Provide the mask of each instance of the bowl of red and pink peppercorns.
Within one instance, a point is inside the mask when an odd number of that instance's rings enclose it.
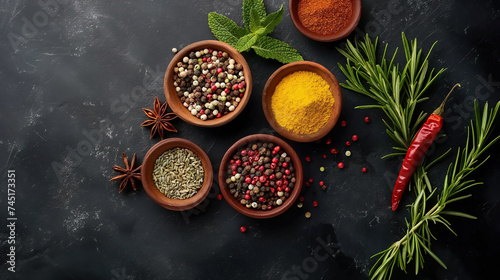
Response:
[[[283,140],[272,135],[262,134],[253,134],[239,140],[228,149],[223,158],[219,170],[219,179],[220,189],[227,202],[237,211],[247,216],[255,218],[271,218],[281,214],[291,207],[301,192],[303,177],[302,165],[297,154],[289,144]]]
[[[178,52],[172,59],[167,68],[164,80],[164,90],[167,101],[171,109],[183,120],[191,124],[204,127],[215,127],[223,125],[229,122],[239,115],[248,102],[252,89],[252,79],[249,66],[243,56],[230,45],[216,40],[205,40],[190,44]]]

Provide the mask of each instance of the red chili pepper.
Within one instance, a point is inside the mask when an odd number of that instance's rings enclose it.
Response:
[[[458,86],[460,87],[460,84],[456,84],[447,95],[441,104],[428,118],[416,135],[408,150],[404,160],[392,194],[392,210],[395,211],[398,206],[404,191],[413,174],[419,165],[427,150],[434,140],[441,129],[443,124],[443,120],[441,116],[444,111],[445,104],[453,90]]]

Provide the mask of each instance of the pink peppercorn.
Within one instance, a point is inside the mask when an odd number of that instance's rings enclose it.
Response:
[[[365,117],[364,121],[367,123],[370,123],[371,121],[369,117],[367,117],[369,116]]]
[[[347,123],[344,119],[342,122],[341,120],[341,125],[342,127],[346,127]]]
[[[358,140],[358,136],[357,135],[353,135],[352,138],[353,141],[357,141]]]
[[[318,202],[317,201],[313,201],[312,204],[313,207],[317,207],[318,206]]]
[[[368,172],[367,171],[367,168],[365,167],[364,167],[360,170],[364,173]]]
[[[247,231],[246,230],[246,229],[243,225],[242,227],[241,225],[240,230],[242,233]]]
[[[338,165],[338,166],[340,169],[344,168],[344,163],[343,162],[339,162]]]

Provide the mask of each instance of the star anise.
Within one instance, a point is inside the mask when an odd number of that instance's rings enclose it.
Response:
[[[163,137],[164,139],[163,132],[164,129],[173,132],[177,132],[174,126],[168,122],[178,117],[175,113],[166,113],[168,105],[167,102],[161,104],[160,100],[155,96],[154,107],[154,111],[150,109],[143,108],[143,110],[148,117],[151,118],[143,122],[140,126],[148,126],[153,125],[151,131],[150,138],[152,138],[157,132],[163,141]]]
[[[123,180],[120,184],[119,193],[121,193],[125,189],[129,182],[130,182],[134,191],[138,190],[137,189],[134,179],[141,180],[141,175],[140,170],[142,165],[140,165],[134,169],[134,165],[136,160],[136,156],[135,152],[129,165],[127,157],[125,153],[122,153],[123,160],[125,168],[118,166],[113,166],[112,169],[118,172],[122,172],[123,174],[114,177],[109,181]]]

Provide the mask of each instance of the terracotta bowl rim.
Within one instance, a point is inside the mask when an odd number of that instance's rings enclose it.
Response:
[[[298,142],[311,142],[319,140],[330,132],[337,122],[341,112],[342,102],[342,94],[340,86],[335,76],[326,68],[320,64],[310,61],[299,61],[284,65],[277,69],[268,79],[264,87],[262,95],[262,104],[264,113],[267,120],[271,127],[282,136],[290,140]],[[308,71],[315,72],[327,81],[334,96],[334,104],[330,118],[326,125],[321,128],[317,131],[311,134],[298,134],[291,131],[287,130],[278,124],[275,118],[271,107],[270,100],[276,86],[281,80],[288,75],[298,71]]]
[[[297,11],[298,4],[301,0],[289,0],[289,7],[290,15],[295,26],[302,34],[311,39],[322,42],[331,42],[339,40],[344,38],[350,34],[354,30],[358,24],[361,17],[362,0],[350,0],[353,4],[353,13],[348,24],[338,32],[332,34],[324,35],[313,32],[306,28],[301,22],[298,16]]]
[[[213,172],[212,165],[208,156],[203,149],[193,142],[183,138],[169,138],[160,141],[151,147],[144,158],[141,170],[141,179],[143,187],[150,198],[158,204],[166,209],[178,211],[187,210],[196,206],[206,198],[211,188],[213,181]],[[151,176],[156,159],[166,151],[176,147],[187,148],[196,154],[202,162],[204,170],[204,180],[202,186],[195,195],[185,200],[181,200],[168,198],[158,190]]]
[[[178,51],[169,64],[166,70],[164,78],[164,93],[170,108],[184,121],[193,125],[204,127],[216,127],[224,125],[236,118],[245,108],[250,98],[252,91],[252,76],[250,68],[247,62],[241,53],[240,53],[229,44],[215,40],[202,40],[190,44]],[[206,48],[211,48],[228,52],[231,58],[235,59],[235,61],[243,66],[243,70],[245,74],[246,90],[239,104],[233,112],[221,117],[203,121],[190,113],[182,104],[176,93],[173,83],[173,70],[176,65],[184,56],[188,55],[190,51],[204,49]]]
[[[226,200],[230,205],[232,207],[240,213],[249,217],[263,219],[275,217],[287,211],[295,202],[300,195],[303,179],[303,168],[299,156],[291,146],[284,140],[275,136],[267,134],[252,134],[242,138],[237,141],[226,151],[220,164],[218,178],[221,192]],[[256,141],[262,141],[271,142],[278,145],[291,157],[295,170],[296,184],[288,199],[280,206],[269,210],[263,210],[249,209],[245,206],[239,203],[229,191],[225,179],[226,167],[230,159],[239,148],[244,145]]]

